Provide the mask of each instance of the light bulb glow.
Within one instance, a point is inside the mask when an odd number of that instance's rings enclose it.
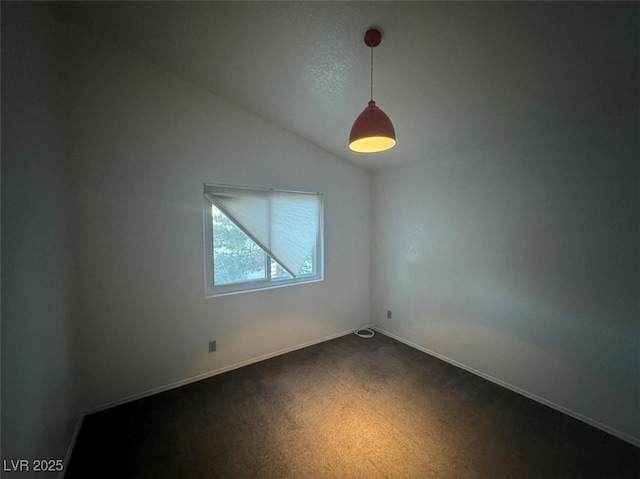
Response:
[[[383,136],[374,136],[372,137],[366,137],[353,141],[349,144],[349,148],[353,151],[363,153],[368,153],[384,151],[394,147],[396,143],[395,139]]]

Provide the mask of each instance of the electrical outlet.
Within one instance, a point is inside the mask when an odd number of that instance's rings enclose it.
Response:
[[[214,340],[209,342],[209,352],[215,352],[216,350],[216,341]]]
[[[389,310],[387,310],[387,319],[392,319],[392,312]]]

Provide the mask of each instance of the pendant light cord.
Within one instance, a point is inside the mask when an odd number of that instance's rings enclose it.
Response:
[[[371,53],[371,76],[370,87],[371,97],[371,101],[373,101],[373,47],[370,47]]]

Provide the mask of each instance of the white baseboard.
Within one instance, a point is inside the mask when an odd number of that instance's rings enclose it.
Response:
[[[107,403],[82,413],[77,423],[66,454],[64,463],[66,467],[59,474],[58,479],[63,479],[68,464],[80,430],[85,417],[90,414],[98,412],[117,406],[189,384],[258,362],[310,346],[331,340],[345,335],[352,334],[355,330],[346,330],[325,337],[300,344],[271,353],[240,362],[195,376],[123,398],[123,399]]]
[[[127,397],[123,399],[107,403],[82,414],[75,428],[65,459],[65,467],[69,462],[70,457],[85,416],[139,399],[163,392],[255,363],[290,352],[327,341],[353,333],[355,330],[348,330],[277,351],[205,373]],[[634,437],[605,425],[574,411],[482,372],[437,353],[380,328],[375,324],[370,324],[357,329],[370,328],[379,333],[385,335],[416,349],[492,382],[577,419],[623,440],[635,446],[640,448],[640,439]],[[65,470],[59,474],[59,479],[63,479]]]
[[[74,447],[81,427],[84,419],[84,415],[82,415],[78,421],[76,425],[64,458],[64,467],[62,471],[58,475],[58,479],[63,479],[66,472],[66,468],[69,463],[72,452]]]
[[[63,479],[78,435],[84,419],[87,415],[102,411],[117,406],[189,384],[258,362],[310,346],[331,340],[345,335],[352,334],[355,330],[346,330],[325,337],[300,344],[271,353],[240,362],[195,376],[136,394],[119,400],[107,403],[87,411],[83,413],[78,421],[69,445],[65,459],[65,470],[60,472],[58,479]]]
[[[435,357],[480,377],[549,407],[599,429],[631,444],[640,448],[640,439],[634,437],[610,427],[586,416],[525,390],[454,360],[398,336],[376,326],[372,328],[381,333],[420,351]]]
[[[346,335],[351,334],[355,331],[353,330],[339,332],[325,337],[300,344],[237,363],[182,380],[129,396],[122,399],[110,402],[85,412],[83,416],[91,414],[130,402],[189,384],[258,362],[310,346],[331,340]]]

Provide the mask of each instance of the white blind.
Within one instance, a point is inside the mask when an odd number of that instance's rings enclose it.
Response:
[[[216,185],[205,185],[205,197],[222,212],[295,278],[315,246],[320,226],[321,195],[314,193],[251,189]]]

